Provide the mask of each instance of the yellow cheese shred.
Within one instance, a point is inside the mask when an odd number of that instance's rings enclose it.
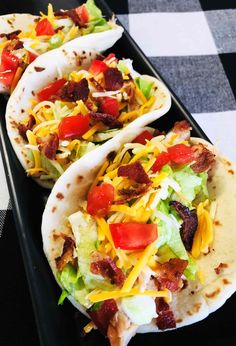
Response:
[[[135,288],[129,291],[121,291],[123,290],[116,291],[97,293],[90,293],[87,297],[90,301],[94,303],[110,299],[115,299],[130,296],[139,295],[144,296],[161,297],[166,298],[168,301],[170,298],[170,294],[168,290],[166,289],[159,291],[148,290],[141,292],[137,289]]]
[[[91,191],[94,187],[95,186],[96,186],[98,182],[100,177],[102,177],[104,173],[109,165],[109,161],[107,160],[105,160],[103,164],[99,170],[96,177],[93,182],[90,189]]]
[[[141,106],[140,111],[139,109],[139,114],[142,115],[147,112],[147,111],[154,103],[156,99],[156,97],[155,96],[151,96],[149,100]]]
[[[41,157],[39,151],[35,150],[32,150],[32,154],[33,153],[35,167],[33,168],[40,168],[41,166]],[[37,146],[36,136],[34,135],[32,131],[28,130],[27,130],[26,134],[29,144],[32,145]]]
[[[92,321],[88,323],[83,329],[86,334],[87,334],[93,330],[95,326],[93,322]]]
[[[100,130],[105,126],[101,123],[103,122],[99,122],[96,124],[87,131],[82,137],[82,138],[86,140],[90,138],[96,131]]]
[[[112,205],[110,208],[110,212],[120,212],[130,216],[134,216],[133,217],[136,215],[136,211],[132,208],[126,205]]]

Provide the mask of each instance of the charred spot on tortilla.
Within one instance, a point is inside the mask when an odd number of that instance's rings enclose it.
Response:
[[[213,224],[214,222],[214,225],[218,226],[222,226],[221,222],[218,220],[214,220]]]
[[[83,179],[84,177],[80,175],[77,177],[77,182],[80,183]]]
[[[212,299],[216,297],[221,291],[220,287],[219,289],[218,287],[216,290],[210,293],[205,293],[205,296],[208,298]]]
[[[45,70],[45,67],[34,66],[34,70],[37,72],[41,72]]]
[[[19,137],[17,137],[15,138],[14,139],[17,144],[19,144],[21,143],[21,141]]]
[[[228,264],[227,263],[223,263],[222,262],[215,268],[214,269],[214,270],[218,276],[220,274],[224,271],[224,269],[228,268]]]
[[[70,183],[67,183],[66,188],[69,189],[71,185]]]
[[[191,291],[190,294],[193,295],[195,294],[195,291]]]
[[[183,290],[187,288],[188,286],[188,281],[185,279],[183,279],[182,284],[183,284],[180,290],[182,291]]]
[[[73,51],[73,53],[77,58],[77,54],[78,55],[76,51]]]
[[[193,306],[192,310],[188,310],[187,313],[190,317],[191,316],[199,312],[200,309],[202,304],[200,303],[195,303]]]
[[[53,206],[51,210],[53,214],[56,210],[58,208],[55,206]]]
[[[232,284],[233,283],[228,280],[229,279],[224,278],[223,277],[222,281],[224,285]]]
[[[35,92],[32,90],[31,92],[33,96],[35,96]]]
[[[21,112],[22,113],[26,112],[25,111],[22,107]]]
[[[183,322],[183,319],[180,318],[176,320],[176,323],[180,323]]]
[[[64,199],[64,195],[61,193],[59,191],[56,195],[56,198],[60,200]]]
[[[107,156],[107,160],[109,161],[113,161],[116,155],[116,152],[115,151],[111,151]]]
[[[229,173],[233,175],[234,175],[234,171],[231,169],[227,171],[229,172]]]

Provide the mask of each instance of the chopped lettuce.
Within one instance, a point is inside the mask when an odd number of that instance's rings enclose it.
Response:
[[[139,325],[147,324],[151,322],[153,318],[157,317],[155,300],[151,297],[147,296],[141,296],[137,295],[137,296],[122,298],[121,303],[121,305],[122,309],[129,318],[134,324]]]
[[[53,49],[57,48],[62,45],[63,41],[62,43],[62,38],[60,34],[54,34],[49,40],[48,42],[51,49]]]
[[[89,21],[87,27],[81,29],[84,36],[90,33],[94,33],[101,32],[111,29],[111,27],[107,22],[105,18],[103,18],[101,10],[95,5],[94,0],[87,0],[86,5],[89,15]]]
[[[149,99],[154,82],[151,82],[144,79],[140,77],[137,77],[135,80],[135,82],[146,98]]]
[[[92,140],[94,142],[102,142],[107,141],[107,140],[112,138],[120,132],[120,129],[109,129],[109,130],[101,132],[98,132],[93,135]]]
[[[48,172],[50,177],[55,180],[56,180],[60,177],[62,169],[63,172],[62,166],[60,170],[55,167],[47,157],[41,154],[41,162],[42,168],[43,168]],[[60,164],[58,163],[57,163],[58,165]]]
[[[123,73],[125,74],[129,73],[129,69],[128,68],[125,60],[119,60],[118,64],[117,65],[118,70]]]
[[[61,294],[58,301],[58,305],[62,305],[63,304],[65,299],[69,294],[65,289],[64,289]]]
[[[94,149],[95,149],[96,145],[94,143],[90,142],[84,142],[86,141],[82,142],[81,142],[79,150],[77,155],[75,159],[76,159],[76,160]]]
[[[102,18],[102,13],[100,9],[96,6],[94,0],[87,0],[86,5],[86,7],[88,11],[89,15],[89,19],[92,20],[100,18]]]

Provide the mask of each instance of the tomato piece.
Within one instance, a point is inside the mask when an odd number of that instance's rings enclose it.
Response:
[[[119,115],[119,104],[117,100],[112,98],[106,97],[100,101],[100,108],[103,113],[109,114],[117,118]]]
[[[170,159],[170,157],[169,153],[165,152],[161,152],[157,157],[155,162],[154,163],[152,167],[152,171],[155,172],[160,171],[163,166],[169,163]]]
[[[115,247],[126,250],[135,250],[144,249],[148,245],[156,240],[158,235],[157,229],[157,225],[155,224],[129,223],[115,223],[109,225],[111,233],[114,243]]]
[[[177,144],[167,149],[171,160],[175,163],[180,165],[188,163],[194,160],[194,153],[192,148],[183,144]]]
[[[107,57],[103,59],[103,62],[107,62],[113,58],[115,58],[114,61],[117,62],[118,62],[118,59],[116,58],[114,53],[110,53]]]
[[[106,70],[108,67],[103,61],[99,60],[93,60],[88,70],[91,73],[95,76]]]
[[[147,130],[145,130],[137,136],[133,141],[133,143],[139,143],[144,145],[146,144],[146,140],[148,140],[148,141],[152,139],[153,137],[153,135]]]
[[[86,24],[89,20],[89,13],[87,9],[85,4],[83,4],[83,5],[76,8],[75,10],[79,17],[81,22],[81,24]]]
[[[58,92],[63,86],[66,82],[66,80],[62,78],[63,79],[59,79],[49,84],[42,89],[37,93],[37,97],[40,102],[48,100]]]
[[[87,212],[91,215],[96,216],[94,215],[101,216],[106,216],[112,203],[114,200],[114,188],[111,184],[105,183],[102,184],[98,186],[96,186],[89,192],[88,197],[87,208]]]
[[[29,59],[29,63],[33,62],[38,56],[35,54],[29,51],[28,50]]]
[[[5,49],[6,50],[3,50],[1,57],[1,65],[6,69],[4,70],[9,70],[16,71],[17,67],[18,68],[20,61],[18,57],[13,54],[9,51]]]
[[[6,86],[6,87],[10,87],[15,74],[16,73],[10,70],[7,70],[1,66],[0,67],[0,82]]]
[[[44,18],[38,22],[35,28],[36,34],[37,36],[46,35],[50,36],[55,34],[55,32],[52,25],[48,19],[46,18]]]
[[[89,129],[89,122],[90,120],[89,115],[77,115],[75,116],[71,116],[63,118],[59,125],[58,130],[58,135],[60,140],[70,139],[75,138],[82,135],[88,131]]]

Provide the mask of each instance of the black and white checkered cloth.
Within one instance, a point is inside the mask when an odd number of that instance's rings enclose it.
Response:
[[[107,0],[107,2],[144,52],[149,58],[182,101],[211,140],[230,158],[236,161],[236,102],[235,98],[236,92],[236,0],[230,0],[115,0]],[[12,212],[9,207],[9,197],[2,162],[0,157],[0,250],[7,238],[7,233],[12,231]],[[68,7],[66,0],[52,2],[64,8]]]

